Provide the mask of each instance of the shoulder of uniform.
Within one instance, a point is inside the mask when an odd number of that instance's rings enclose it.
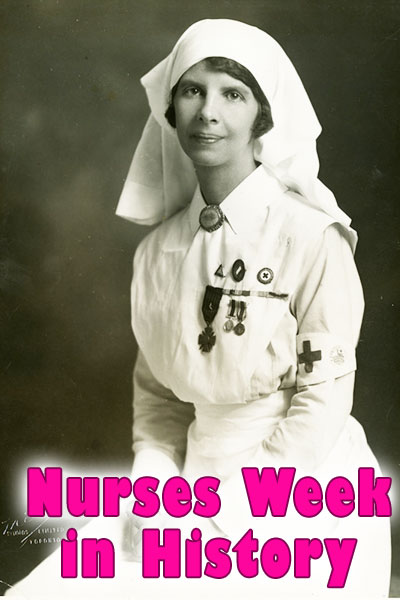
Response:
[[[281,202],[277,203],[277,211],[281,225],[281,233],[290,238],[293,242],[297,242],[301,243],[306,242],[311,243],[318,240],[329,226],[335,223],[335,219],[325,213],[307,205],[299,194],[288,190],[282,196]]]
[[[182,221],[184,218],[185,208],[161,223],[150,232],[140,241],[135,254],[137,261],[144,254],[150,258],[154,257],[154,255],[158,255],[171,245],[171,240],[177,240],[180,236],[182,232]]]
[[[287,210],[288,221],[296,227],[300,226],[303,230],[305,224],[310,223],[310,226],[318,227],[318,229],[323,230],[329,225],[335,222],[335,219],[329,215],[321,211],[306,204],[301,195],[293,191],[288,190],[284,195],[284,201],[286,212]]]

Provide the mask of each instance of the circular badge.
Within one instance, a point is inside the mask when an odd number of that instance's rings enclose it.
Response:
[[[234,333],[239,336],[243,335],[245,331],[245,327],[243,323],[239,322],[234,328]]]
[[[232,320],[227,320],[224,324],[223,328],[225,332],[230,332],[234,328],[234,324]]]
[[[258,272],[257,277],[258,281],[263,284],[269,284],[273,279],[274,275],[273,271],[269,268],[265,267]]]
[[[199,221],[202,228],[209,232],[212,232],[218,229],[223,223],[224,219],[224,215],[222,211],[218,205],[208,205],[201,210],[199,217]]]
[[[237,282],[239,282],[243,280],[246,271],[244,262],[240,259],[237,259],[233,264],[231,272],[232,274],[233,279]]]

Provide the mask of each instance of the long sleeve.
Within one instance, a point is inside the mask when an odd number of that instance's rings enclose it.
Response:
[[[296,464],[305,469],[315,469],[324,461],[340,435],[352,408],[355,363],[355,348],[358,339],[363,311],[363,295],[352,253],[347,241],[336,226],[330,226],[326,230],[321,241],[309,253],[301,283],[292,301],[291,309],[298,322],[297,349],[298,356],[297,389],[286,416],[280,423],[269,438],[264,441],[264,446],[271,458],[279,464]]]
[[[134,410],[133,433],[133,448],[135,455],[134,472],[136,476],[147,474],[157,475],[157,471],[170,476],[178,474],[183,464],[186,451],[187,429],[194,417],[194,408],[192,404],[179,401],[172,392],[160,384],[153,376],[141,351],[139,350],[134,372]]]

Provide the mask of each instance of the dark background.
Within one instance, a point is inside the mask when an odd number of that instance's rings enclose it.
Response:
[[[360,237],[356,258],[365,291],[366,311],[358,352],[359,367],[353,412],[364,426],[373,450],[398,483],[400,479],[399,341],[398,294],[399,266],[398,38],[400,27],[400,7],[397,0],[321,0],[187,0],[30,0],[0,0],[1,107],[0,271],[1,381],[1,488],[4,497],[0,515],[3,529],[0,579],[10,584],[28,572],[45,551],[42,546],[23,546],[5,534],[13,519],[22,519],[15,502],[22,466],[33,464],[76,464],[83,469],[117,465],[128,469],[131,462],[131,371],[136,349],[130,329],[129,291],[132,255],[145,230],[113,215],[148,109],[138,78],[169,52],[178,37],[194,21],[208,17],[236,18],[265,29],[282,44],[298,70],[324,129],[319,142],[322,180],[333,189],[342,208],[351,215]],[[395,567],[399,575],[399,518],[394,519]]]

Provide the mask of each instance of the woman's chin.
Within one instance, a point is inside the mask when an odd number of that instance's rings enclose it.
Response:
[[[223,156],[213,147],[201,147],[203,148],[190,149],[185,151],[196,167],[197,166],[208,167],[212,167],[221,166],[225,161]]]

